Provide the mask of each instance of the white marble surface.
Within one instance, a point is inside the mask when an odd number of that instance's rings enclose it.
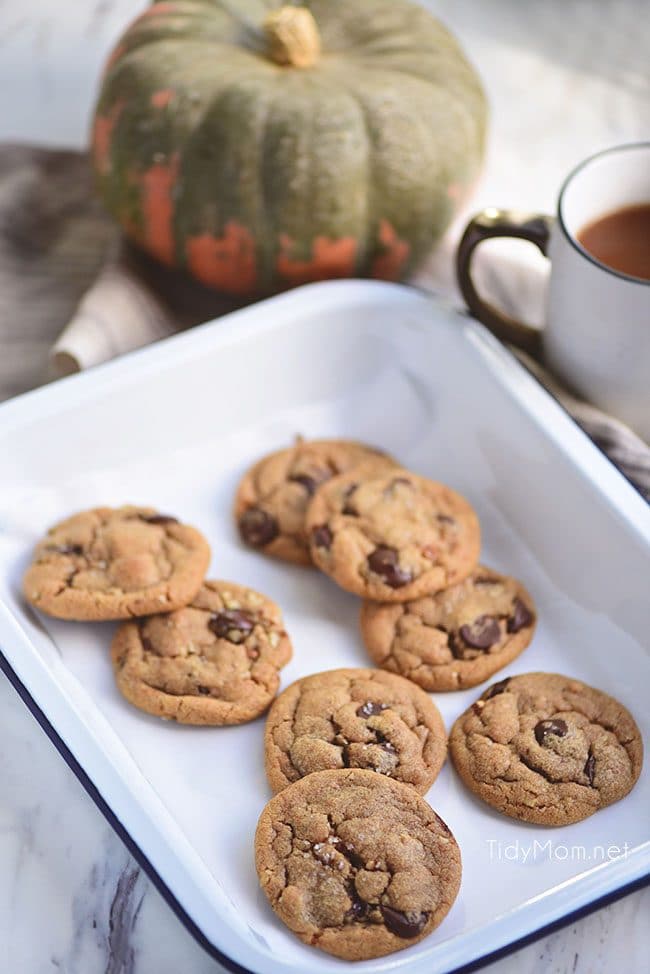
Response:
[[[0,677],[0,970],[17,974],[148,974],[207,973],[220,970],[191,939],[141,872],[6,681]],[[471,207],[491,204],[550,210],[563,175],[580,158],[607,145],[648,137],[650,119],[647,77],[647,5],[641,0],[568,0],[564,3],[531,4],[513,0],[492,0],[489,4],[468,0],[429,0],[427,4],[457,32],[485,79],[492,106],[492,131],[485,174]],[[120,29],[144,4],[135,0],[0,0],[0,138],[83,146],[100,64]],[[487,968],[507,974],[596,974],[613,969],[644,971],[650,945],[648,925],[650,890],[625,898]],[[460,219],[442,249],[431,260],[419,279],[442,292],[454,292],[449,255],[461,223]],[[536,300],[540,287],[531,276],[519,279]],[[525,246],[508,254],[517,263]]]

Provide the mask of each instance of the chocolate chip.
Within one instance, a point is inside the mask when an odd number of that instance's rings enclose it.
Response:
[[[392,588],[398,588],[407,584],[412,581],[412,573],[402,568],[398,562],[398,555],[395,549],[385,546],[379,546],[367,557],[367,562],[371,571],[382,577],[385,583]]]
[[[418,936],[424,928],[428,919],[429,913],[413,911],[402,912],[385,905],[381,905],[380,909],[386,928],[392,933],[401,938],[408,939]]]
[[[156,525],[163,525],[175,523],[179,523],[177,518],[162,514],[158,514],[154,515],[140,515],[140,519],[148,523]]]
[[[468,660],[475,659],[483,650],[479,650],[469,647],[464,641],[459,634],[453,632],[448,634],[447,642],[448,647],[455,659],[464,660]]]
[[[482,696],[482,700],[487,700],[506,691],[508,685],[510,681],[510,678],[506,678],[497,682],[487,689]]]
[[[341,510],[342,514],[350,516],[359,516],[359,513],[352,503],[351,498],[358,486],[356,482],[347,487],[343,495],[344,503]]]
[[[342,842],[339,838],[338,845],[339,851],[345,856],[353,867],[357,869],[365,869],[365,861],[356,851],[354,846],[350,843]]]
[[[533,619],[532,614],[525,605],[519,598],[515,598],[514,603],[514,611],[512,616],[508,619],[507,626],[507,631],[512,634],[516,633],[526,626],[530,625]]]
[[[48,545],[46,550],[52,552],[67,555],[83,555],[83,549],[81,545],[75,544],[62,544],[60,545]]]
[[[593,786],[595,773],[595,759],[594,754],[590,753],[585,764],[584,768],[584,772],[588,779],[590,785]]]
[[[377,702],[371,701],[367,701],[357,709],[356,714],[361,717],[366,718],[376,715],[387,709],[387,705]]]
[[[454,518],[448,515],[442,514],[438,514],[436,515],[438,522],[446,524],[455,524],[456,522]]]
[[[210,694],[210,690],[209,688],[202,685],[198,685],[197,688],[199,694],[204,695],[208,695]]]
[[[311,534],[313,544],[317,547],[329,550],[331,546],[333,538],[332,532],[327,525],[320,525],[313,528]]]
[[[375,733],[376,743],[380,745],[386,752],[391,753],[396,753],[396,747],[382,732],[377,730],[373,733]]]
[[[568,731],[568,727],[566,723],[563,719],[547,719],[538,722],[534,729],[535,738],[540,745],[545,745],[547,736],[552,735],[560,737],[564,737]]]
[[[367,918],[371,908],[367,902],[360,898],[352,880],[348,885],[347,891],[351,902],[350,908],[346,911],[345,920],[349,922],[358,921],[362,921]]]
[[[242,514],[239,520],[239,528],[242,539],[248,544],[254,547],[263,547],[275,539],[279,533],[279,527],[275,518],[264,510],[252,506]]]
[[[141,632],[140,638],[143,648],[145,652],[157,654],[156,648],[148,636]]]
[[[485,614],[476,618],[471,624],[461,626],[459,630],[460,635],[467,645],[477,649],[487,649],[499,641],[501,634],[498,622],[496,618],[490,615]]]
[[[218,638],[224,638],[233,643],[239,643],[254,629],[254,621],[249,615],[239,610],[225,610],[213,616],[208,623],[209,628]]]
[[[319,485],[330,478],[329,472],[324,471],[319,473],[315,476],[311,476],[306,474],[299,474],[291,475],[288,480],[302,485],[310,496],[314,494]]]

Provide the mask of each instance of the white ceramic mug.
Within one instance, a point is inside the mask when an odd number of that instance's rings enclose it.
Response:
[[[488,208],[471,220],[458,247],[457,260],[458,283],[471,311],[500,338],[517,345],[539,357],[578,394],[630,424],[639,433],[650,440],[650,281],[620,273],[597,260],[578,243],[577,234],[591,221],[627,205],[650,203],[650,143],[637,143],[605,150],[585,160],[569,174],[560,192],[556,218]],[[498,236],[517,237],[532,241],[552,261],[545,327],[541,331],[504,315],[481,299],[471,278],[471,256],[481,241]]]

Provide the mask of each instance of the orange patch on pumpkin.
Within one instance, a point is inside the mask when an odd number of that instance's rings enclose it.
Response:
[[[125,104],[124,100],[120,99],[114,103],[110,110],[104,115],[97,115],[94,120],[92,137],[93,159],[97,171],[102,174],[106,173],[110,167],[110,152],[112,135]]]
[[[169,161],[156,163],[143,173],[140,178],[142,199],[143,231],[140,238],[144,246],[159,260],[169,265],[173,265],[175,253],[173,230],[173,216],[174,208],[172,194],[178,176],[179,160],[176,153]]]
[[[208,232],[188,238],[186,248],[189,269],[196,278],[207,285],[235,295],[246,295],[251,293],[255,287],[257,274],[254,237],[248,229],[232,219],[226,223],[222,237],[216,237]]]
[[[410,246],[408,242],[399,238],[395,230],[389,221],[383,218],[380,222],[379,239],[383,249],[381,253],[371,262],[371,277],[387,280],[400,280],[410,252]]]
[[[161,14],[173,13],[177,9],[174,3],[154,3],[137,16],[130,24],[128,28],[129,33],[135,28],[139,27],[143,23],[145,23]]]
[[[168,2],[163,2],[159,3],[153,3],[134,19],[130,25],[129,30],[135,25],[158,15],[168,13],[174,11],[175,7],[175,4]]]
[[[165,108],[172,100],[175,93],[173,89],[167,88],[155,92],[151,95],[150,102],[153,107],[159,109]]]
[[[280,253],[276,262],[277,272],[294,286],[312,281],[349,277],[354,275],[356,252],[356,240],[351,237],[342,237],[337,239],[319,236],[314,239],[310,259],[304,260],[292,259],[289,254],[295,244],[287,234],[280,234]]]

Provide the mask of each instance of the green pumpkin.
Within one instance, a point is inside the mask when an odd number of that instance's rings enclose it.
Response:
[[[404,0],[320,0],[279,9],[263,0],[167,0],[152,5],[125,33],[107,64],[93,125],[93,158],[100,195],[129,237],[164,264],[188,269],[198,280],[225,292],[250,299],[308,281],[339,277],[364,276],[396,280],[408,275],[440,236],[477,175],[483,152],[486,106],[480,82],[450,33],[423,9]]]

